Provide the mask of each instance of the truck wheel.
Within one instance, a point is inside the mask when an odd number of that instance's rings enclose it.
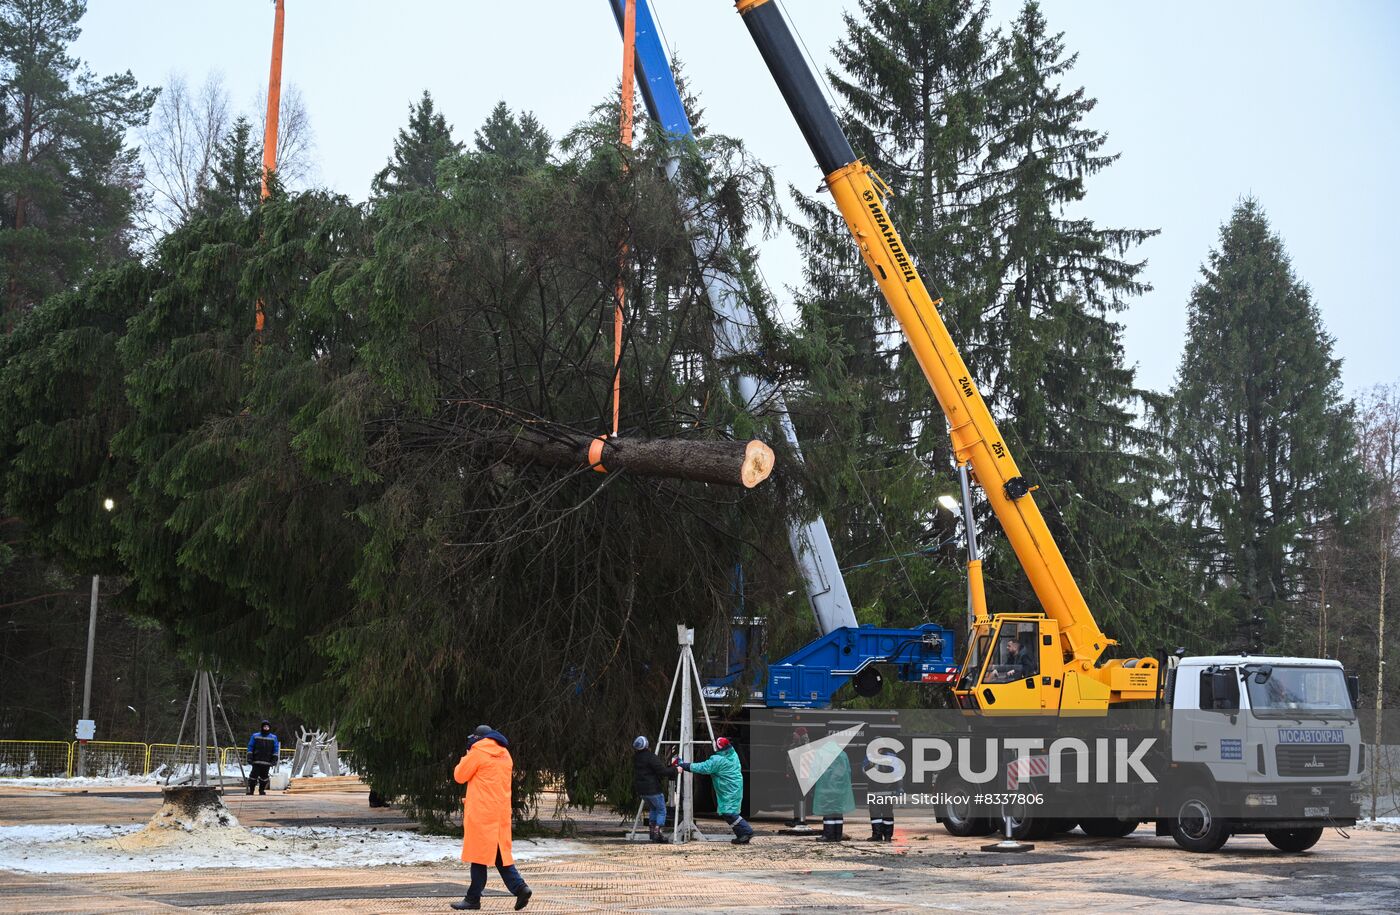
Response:
[[[1171,831],[1173,838],[1180,847],[1192,852],[1209,853],[1219,850],[1228,840],[1230,833],[1228,825],[1218,814],[1218,807],[1213,792],[1200,786],[1191,786],[1180,794],[1177,809],[1177,816],[1173,819]]]
[[[1139,821],[1135,819],[1126,820],[1115,818],[1090,818],[1079,821],[1080,827],[1086,836],[1098,838],[1123,838],[1133,833],[1139,825]]]
[[[1323,827],[1310,828],[1265,830],[1265,837],[1275,848],[1287,852],[1301,852],[1311,848],[1320,840],[1323,832]]]
[[[992,829],[992,824],[987,818],[970,816],[972,806],[969,792],[964,792],[963,786],[953,786],[949,794],[962,794],[968,798],[968,803],[963,805],[945,804],[940,811],[940,818],[946,831],[956,837],[975,837],[987,835]]]

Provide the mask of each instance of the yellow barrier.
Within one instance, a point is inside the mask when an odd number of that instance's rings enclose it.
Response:
[[[152,773],[164,767],[166,771],[177,771],[183,768],[192,768],[196,765],[198,745],[184,744],[150,744],[146,773]],[[222,749],[210,745],[206,749],[207,764],[212,767],[220,767],[222,763]]]
[[[146,744],[137,742],[89,741],[86,750],[86,775],[94,777],[146,776],[164,767],[173,770],[195,767],[197,746],[188,744]],[[75,742],[51,741],[0,740],[0,779],[26,777],[74,777],[78,747]],[[209,764],[225,772],[238,769],[241,762],[246,768],[246,747],[210,747],[206,748]],[[353,773],[358,770],[351,750],[340,749],[338,756],[342,769]],[[280,749],[280,764],[290,766],[295,752],[294,747]]]
[[[109,741],[87,741],[85,754],[74,753],[75,761],[78,755],[85,755],[84,771],[80,772],[74,769],[74,775],[81,777],[106,777],[141,776],[149,773],[149,747],[146,743]]]
[[[0,778],[39,777],[72,777],[73,744],[63,741],[42,741],[0,740]]]

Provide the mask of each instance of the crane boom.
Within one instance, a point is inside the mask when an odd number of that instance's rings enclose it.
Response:
[[[714,319],[714,352],[719,359],[758,354],[757,319],[746,301],[740,281],[717,265],[731,244],[721,218],[707,218],[714,197],[708,194],[705,200],[683,199],[688,229]],[[788,528],[790,548],[801,575],[812,612],[822,636],[841,628],[858,625],[824,518],[818,516],[809,522],[789,521]],[[694,142],[693,132],[648,2],[637,0],[635,15],[636,80],[651,118],[678,142]],[[752,414],[774,414],[786,441],[800,461],[802,449],[782,392],[775,384],[740,371],[734,379],[743,407]],[[679,179],[679,156],[669,162],[668,175],[686,195]],[[618,24],[622,28],[625,0],[609,0]]]
[[[1152,698],[1156,687],[1145,674],[1156,664],[1151,659],[1095,665],[1112,641],[1100,629],[1030,493],[1035,489],[1025,481],[937,309],[942,300],[931,297],[884,204],[891,192],[870,167],[855,155],[777,5],[769,0],[736,0],[736,7],[822,171],[826,184],[865,262],[899,324],[946,417],[956,461],[971,468],[1051,624],[1022,623],[1022,631],[1035,632],[1035,649],[1056,647],[1063,657],[1054,659],[1050,650],[1040,653],[1047,675],[1052,665],[1063,677],[1045,676],[1043,687],[1007,697],[1019,708],[1097,707],[1115,701]],[[978,619],[958,692],[969,694],[987,657],[977,644],[979,635],[990,639],[996,626],[980,607]],[[969,573],[979,585],[980,568],[969,562]],[[996,691],[987,690],[985,702],[997,702]],[[1138,669],[1129,677],[1123,669]]]

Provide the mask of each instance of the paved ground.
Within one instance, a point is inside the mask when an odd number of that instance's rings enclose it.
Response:
[[[579,817],[589,854],[530,863],[522,868],[536,895],[529,912],[578,913],[610,912],[875,913],[955,910],[1017,913],[1229,910],[1233,912],[1400,912],[1400,833],[1353,831],[1350,840],[1332,832],[1309,854],[1279,855],[1260,837],[1233,838],[1223,854],[1189,855],[1144,829],[1128,840],[1097,840],[1076,836],[1040,844],[1028,855],[990,855],[978,851],[981,840],[955,840],[938,829],[903,822],[893,846],[853,842],[832,849],[798,837],[777,836],[770,823],[747,849],[721,842],[677,847],[634,845],[609,836],[616,822]],[[0,861],[0,912],[51,913],[200,911],[217,913],[440,912],[462,892],[463,869],[452,866],[398,866],[356,869],[245,870],[54,876],[8,873]],[[119,789],[81,794],[0,787],[0,826],[42,823],[142,823],[158,807],[158,795],[145,789]],[[396,811],[368,810],[362,790],[229,799],[245,825],[370,825],[401,829],[409,824]],[[513,905],[493,876],[483,910],[510,911]]]

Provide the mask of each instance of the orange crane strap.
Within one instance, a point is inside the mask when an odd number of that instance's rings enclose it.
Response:
[[[626,0],[624,11],[623,46],[623,61],[621,85],[621,111],[620,138],[624,153],[631,148],[633,141],[636,18],[636,0]],[[614,291],[615,304],[614,319],[614,353],[612,435],[617,437],[619,429],[621,384],[621,361],[626,300],[625,277],[629,248],[625,235],[619,245],[617,278]],[[600,469],[602,464],[590,458],[590,462]],[[601,457],[601,438],[598,443],[598,452]],[[627,164],[624,156],[623,167],[625,176]]]

